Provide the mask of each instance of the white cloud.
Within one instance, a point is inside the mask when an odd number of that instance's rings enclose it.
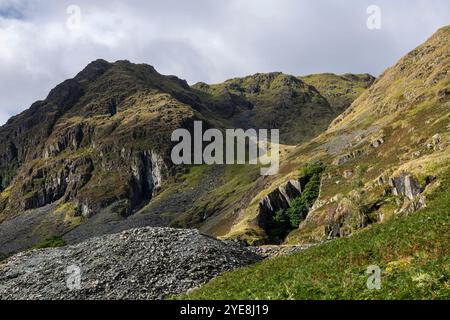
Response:
[[[366,28],[366,8],[374,1],[364,0],[329,0],[325,1],[287,0],[233,0],[221,1],[197,0],[135,1],[41,0],[0,0],[0,122],[28,107],[33,101],[44,98],[50,89],[63,80],[73,76],[92,60],[102,58],[112,61],[122,59],[152,64],[161,73],[178,75],[192,83],[197,81],[218,82],[227,78],[259,72],[282,71],[293,74],[303,74],[317,72],[369,72],[377,75],[407,52],[422,42],[437,29],[450,21],[450,3],[445,0],[430,0],[400,1],[378,0],[376,4],[382,8],[383,25],[381,31],[371,31]],[[72,31],[66,27],[67,7],[73,4],[82,8],[80,30]]]

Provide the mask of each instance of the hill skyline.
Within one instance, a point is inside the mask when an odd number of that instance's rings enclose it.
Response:
[[[151,64],[163,74],[174,74],[193,84],[197,82],[218,83],[234,77],[241,77],[259,72],[265,73],[278,71],[299,76],[328,72],[337,74],[352,73],[369,73],[377,77],[386,68],[392,65],[402,56],[426,39],[430,34],[450,21],[448,1],[439,0],[427,1],[419,0],[407,5],[386,0],[378,1],[382,16],[381,30],[369,30],[365,24],[369,16],[366,11],[373,3],[369,1],[353,1],[350,7],[347,2],[323,1],[319,2],[286,0],[281,3],[265,0],[264,5],[257,1],[251,0],[243,4],[236,0],[212,5],[208,1],[198,0],[189,6],[177,6],[173,0],[164,4],[157,1],[130,1],[127,5],[116,2],[101,1],[102,6],[83,0],[76,3],[80,10],[81,24],[79,30],[68,27],[75,11],[69,6],[74,4],[67,0],[57,2],[5,0],[0,3],[0,39],[3,51],[0,55],[0,96],[0,123],[28,107],[33,101],[43,99],[52,87],[75,74],[91,61],[101,58],[111,61],[126,59],[133,62]]]

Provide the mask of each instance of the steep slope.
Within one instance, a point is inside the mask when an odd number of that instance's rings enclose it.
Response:
[[[38,102],[0,128],[1,149],[0,174],[3,181],[3,190],[0,196],[0,217],[2,233],[1,243],[6,253],[30,246],[50,236],[65,234],[98,213],[106,210],[109,216],[119,220],[131,215],[148,203],[162,187],[162,181],[173,174],[170,158],[171,143],[170,136],[174,129],[191,127],[194,120],[202,118],[201,113],[209,115],[208,119],[214,120],[185,82],[175,77],[159,75],[151,66],[132,64],[126,61],[119,61],[113,64],[99,60],[92,63],[73,79],[64,82],[51,91],[46,100]]]
[[[389,69],[340,116],[336,119],[327,131],[312,141],[289,150],[280,169],[280,175],[266,180],[258,195],[249,200],[250,204],[241,214],[226,237],[242,237],[253,241],[266,237],[269,228],[276,226],[275,216],[280,210],[286,211],[294,199],[285,196],[284,191],[289,181],[299,181],[303,193],[307,183],[302,183],[300,169],[315,161],[320,161],[325,168],[321,173],[319,194],[314,194],[314,203],[297,230],[293,231],[285,240],[290,243],[309,243],[349,235],[372,224],[386,221],[395,216],[407,214],[426,206],[428,196],[441,182],[442,174],[450,164],[449,140],[450,132],[449,110],[450,90],[450,26],[440,30],[425,43],[410,53]]]
[[[204,286],[179,298],[193,300],[231,300],[266,299],[329,300],[366,300],[370,299],[381,300],[445,300],[450,298],[450,232],[450,220],[448,210],[450,206],[450,171],[447,171],[442,183],[430,199],[428,208],[407,217],[397,217],[383,224],[375,225],[365,232],[361,232],[349,238],[343,238],[302,251],[286,257],[278,257],[226,273],[214,279]],[[381,290],[370,290],[367,286],[369,275],[368,266],[378,266],[381,271]]]
[[[322,75],[313,75],[298,79],[281,73],[271,73],[269,74],[258,74],[243,78],[230,79],[222,84],[208,85],[201,83],[194,85],[194,88],[210,94],[208,98],[209,105],[221,110],[229,110],[228,119],[237,126],[247,127],[256,122],[265,129],[271,127],[272,120],[282,121],[281,133],[283,142],[287,143],[292,142],[297,143],[309,140],[323,130],[323,126],[329,121],[328,116],[335,117],[373,83],[374,77],[367,75],[352,75],[338,76],[330,74]],[[204,232],[218,236],[224,236],[229,234],[234,225],[238,224],[237,230],[242,225],[238,223],[245,215],[246,208],[261,191],[271,187],[272,179],[268,178],[259,179],[259,168],[252,166],[227,166],[223,169],[225,178],[220,187],[213,188],[209,193],[196,197],[195,206],[175,221],[175,226],[185,226],[198,227]],[[313,83],[320,86],[321,81],[313,81],[313,79],[326,79],[329,84],[321,87],[320,96],[315,88],[306,83]],[[281,145],[280,152],[281,158],[285,158],[294,146]],[[261,233],[253,228],[247,229],[245,223],[243,227],[251,234],[251,239],[261,237]],[[228,101],[235,101],[236,107],[231,110],[223,106]],[[319,96],[337,98],[327,98],[329,103]],[[320,106],[316,106],[314,101],[320,102]],[[190,175],[189,179],[199,179]],[[252,106],[250,111],[246,106]]]
[[[150,66],[136,66],[126,62],[118,62],[113,65],[103,61],[96,61],[73,79],[66,81],[52,90],[45,101],[35,103],[30,109],[12,119],[1,129],[2,145],[10,146],[2,149],[1,173],[5,187],[9,187],[10,202],[3,198],[3,218],[20,211],[38,208],[58,200],[64,196],[67,201],[75,201],[85,216],[91,211],[115,199],[128,198],[129,202],[123,208],[123,214],[129,214],[146,196],[159,187],[165,164],[165,157],[170,147],[170,137],[167,133],[194,118],[195,110],[180,101],[194,101],[194,97],[188,95],[189,87],[180,80],[169,79],[160,75]],[[123,162],[134,162],[127,172],[122,172],[128,164]],[[102,177],[102,171],[110,171]]]

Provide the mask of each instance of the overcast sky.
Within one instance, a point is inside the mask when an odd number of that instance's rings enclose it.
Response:
[[[296,75],[324,72],[345,73],[370,73],[376,76],[426,39],[440,27],[450,23],[450,1],[445,0],[212,0],[114,1],[110,0],[0,0],[0,125],[11,116],[29,107],[32,102],[45,98],[51,88],[82,70],[90,61],[101,58],[111,61],[127,59],[133,62],[151,64],[162,74],[174,74],[193,83],[200,81],[212,83],[235,77],[261,72],[279,71]],[[367,26],[367,7],[377,5],[381,10],[381,30],[370,30]],[[77,10],[70,5],[79,6],[81,19],[77,18]]]

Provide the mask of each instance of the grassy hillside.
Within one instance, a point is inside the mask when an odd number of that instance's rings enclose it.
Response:
[[[232,127],[241,128],[251,128],[280,129],[280,135],[281,143],[294,145],[308,140],[323,132],[329,124],[337,115],[323,96],[313,87],[305,83],[296,77],[277,72],[278,73],[257,74],[241,78],[230,79],[220,84],[208,85],[204,83],[199,83],[193,86],[201,95],[203,101],[218,113],[227,119]]]
[[[440,182],[444,171],[450,162],[450,123],[449,119],[450,87],[450,26],[437,31],[428,41],[411,52],[390,68],[341,115],[334,121],[327,131],[311,141],[289,149],[282,161],[279,175],[265,180],[265,187],[252,199],[239,220],[235,222],[227,237],[238,237],[255,241],[255,235],[267,234],[268,230],[262,230],[257,221],[260,214],[260,201],[270,193],[290,180],[299,178],[299,169],[312,161],[320,160],[326,167],[321,177],[319,197],[300,227],[287,236],[286,242],[291,244],[320,242],[329,238],[349,236],[361,229],[417,210],[426,205],[428,195]],[[414,184],[414,194],[406,194],[405,188]]]
[[[328,73],[323,74],[316,74],[299,77],[300,80],[316,88],[328,101],[335,111],[339,114],[346,110],[362,93],[372,85],[376,78],[368,74],[349,74],[339,75]]]
[[[450,299],[450,171],[447,170],[440,185],[430,196],[429,205],[426,209],[406,217],[398,217],[382,224],[375,225],[348,238],[342,238],[287,257],[276,258],[222,275],[201,288],[180,298],[187,299]],[[369,276],[366,272],[369,265],[379,266],[382,270],[381,290],[368,290],[366,284]]]

